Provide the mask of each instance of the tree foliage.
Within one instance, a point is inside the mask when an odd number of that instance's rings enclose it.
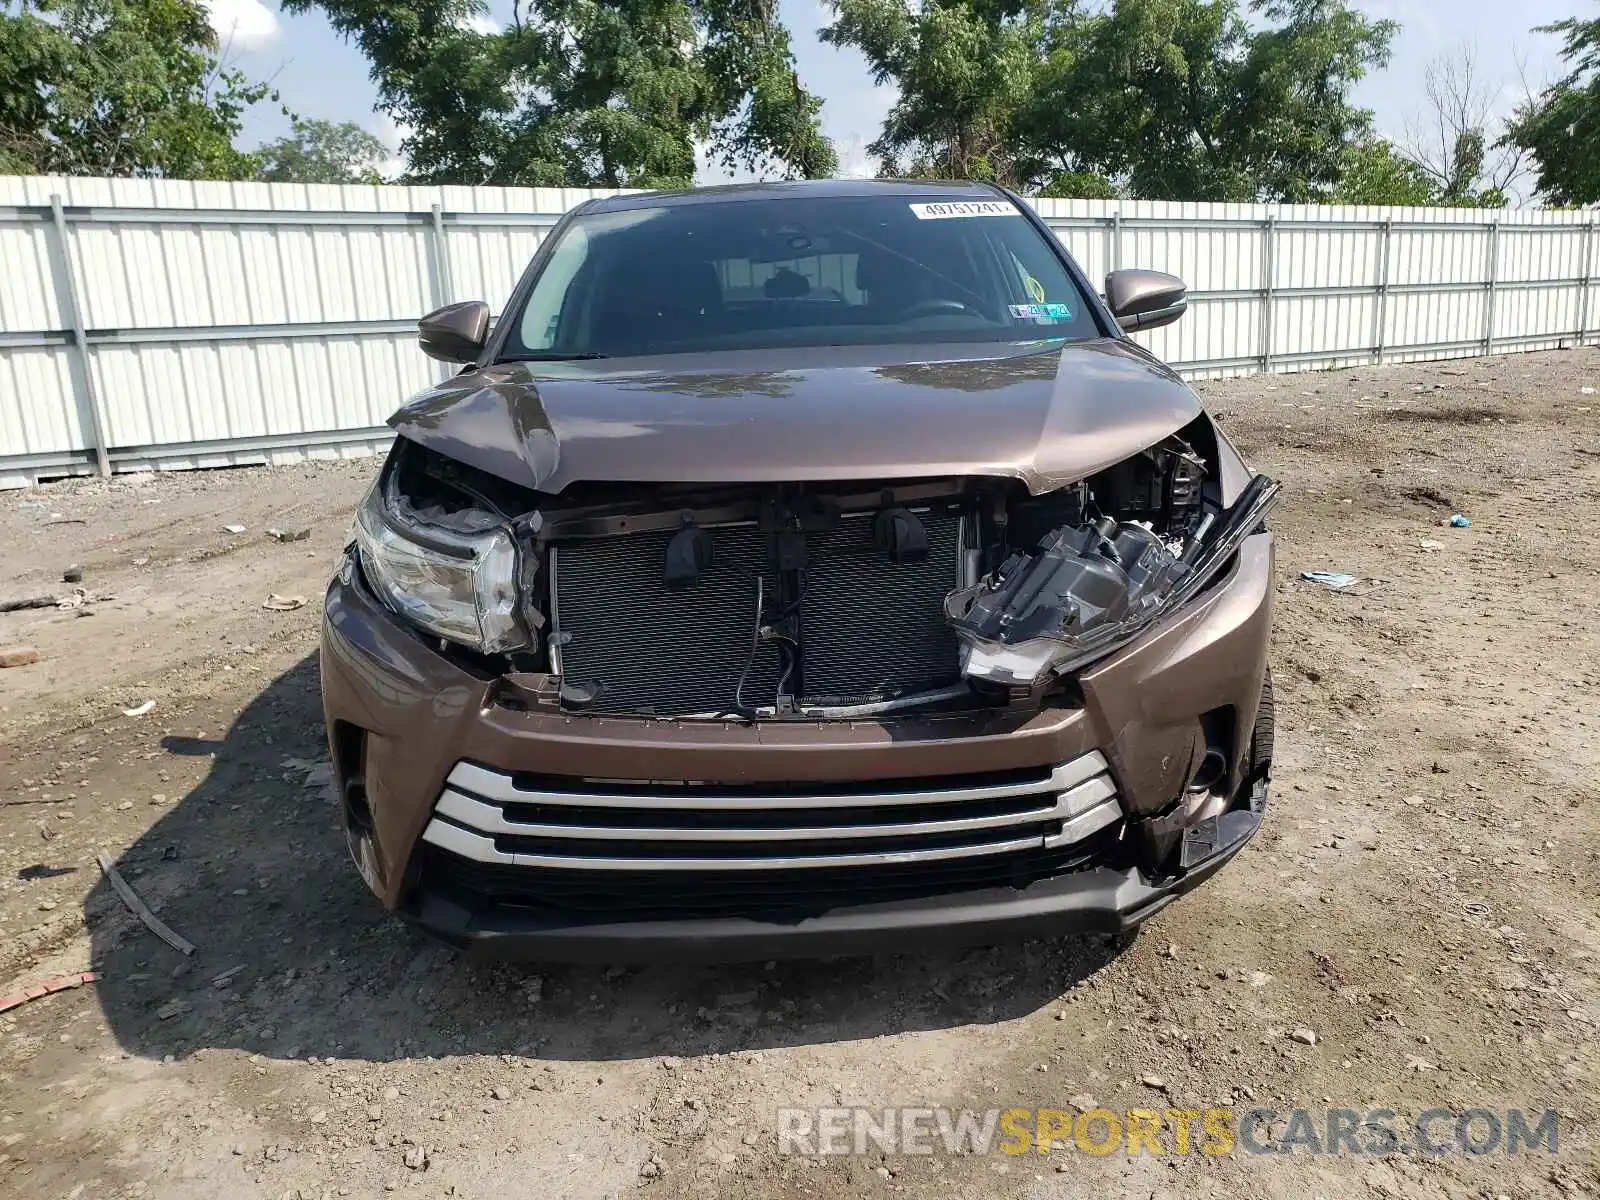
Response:
[[[1425,172],[1389,142],[1381,138],[1372,137],[1345,147],[1338,181],[1326,199],[1337,204],[1417,206],[1439,203],[1433,183]]]
[[[260,181],[343,184],[374,184],[383,182],[377,167],[389,156],[382,142],[355,122],[336,123],[315,119],[296,118],[292,120],[292,133],[264,146],[254,154],[257,161],[256,178]]]
[[[402,143],[411,178],[421,182],[628,187],[681,186],[693,181],[697,144],[726,165],[807,177],[829,175],[838,167],[835,152],[817,125],[821,101],[803,87],[795,73],[788,32],[777,18],[772,0],[518,0],[511,23],[501,30],[486,23],[480,0],[283,0],[289,12],[318,8],[366,53],[383,108],[408,132]]]
[[[1541,28],[1540,32],[1557,32],[1564,35],[1563,58],[1570,68],[1569,74],[1540,95],[1521,106],[1508,127],[1506,140],[1530,153],[1535,161],[1538,192],[1557,205],[1580,205],[1600,202],[1600,18],[1583,21],[1574,18]]]
[[[244,110],[270,91],[219,63],[214,36],[202,7],[191,0],[5,0],[0,6],[0,172],[243,179],[253,174],[253,159],[233,146]]]
[[[1106,190],[1114,182],[1135,197],[1196,200],[1312,200],[1324,195],[1338,180],[1346,148],[1369,135],[1370,114],[1350,103],[1349,91],[1368,69],[1386,62],[1394,23],[1370,20],[1340,0],[1254,0],[1250,7],[1263,23],[1252,28],[1236,0],[1121,0],[1099,7],[1073,0],[832,0],[835,19],[823,38],[860,48],[879,81],[897,83],[901,95],[874,147],[892,171],[991,178],[1022,188]]]
[[[1040,65],[1039,54],[1046,21],[1046,0],[831,0],[835,19],[821,34],[823,42],[857,47],[867,60],[876,82],[896,84],[899,95],[870,151],[879,156],[881,174],[995,180],[1012,186],[1019,184],[1014,119],[1026,104]]]

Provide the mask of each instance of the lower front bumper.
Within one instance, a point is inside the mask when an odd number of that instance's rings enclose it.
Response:
[[[1178,879],[1158,885],[1145,880],[1137,868],[1098,867],[1044,879],[1022,889],[994,889],[895,903],[848,907],[787,923],[733,917],[574,923],[571,914],[510,907],[473,910],[445,895],[423,889],[400,911],[419,928],[479,960],[533,960],[594,963],[669,961],[729,962],[943,949],[1088,933],[1127,933],[1189,890],[1206,881],[1244,847],[1259,825],[1260,808],[1235,823],[1232,840]]]

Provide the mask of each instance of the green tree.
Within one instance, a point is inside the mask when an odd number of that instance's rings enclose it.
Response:
[[[1249,7],[1267,23],[1252,29],[1235,0],[1117,0],[1106,10],[1050,23],[1030,102],[1015,124],[1022,157],[1036,178],[1048,170],[1086,170],[1124,181],[1132,196],[1156,199],[1305,202],[1319,199],[1339,180],[1347,149],[1370,133],[1371,114],[1349,102],[1350,90],[1369,68],[1385,63],[1395,24],[1370,20],[1340,0],[1255,0]]]
[[[900,93],[870,151],[879,156],[881,174],[986,179],[1017,187],[1032,182],[1019,173],[1013,121],[1030,96],[1038,69],[1048,0],[872,0],[830,0],[835,21],[820,33],[824,43],[856,47],[866,58],[876,83],[893,83]]]
[[[355,122],[335,123],[323,120],[292,118],[292,134],[264,146],[256,152],[257,163],[256,178],[261,181],[341,184],[354,183],[376,184],[382,182],[378,167],[389,155],[382,142]]]
[[[1535,161],[1537,190],[1546,198],[1557,205],[1582,205],[1600,202],[1600,18],[1584,21],[1572,18],[1538,30],[1564,34],[1563,59],[1571,68],[1567,76],[1519,108],[1507,130],[1506,141],[1529,152]]]
[[[191,0],[0,0],[0,171],[19,173],[236,179],[253,175],[254,159],[233,146],[245,108],[269,95],[269,89],[218,62],[215,38],[202,7]]]
[[[1437,203],[1438,199],[1432,183],[1424,171],[1386,140],[1374,137],[1345,146],[1338,181],[1326,198],[1331,203],[1359,205],[1394,205],[1417,206]]]
[[[484,28],[481,0],[283,0],[289,12],[318,8],[367,55],[383,109],[412,132],[401,143],[411,178],[421,182],[628,187],[686,186],[693,180],[697,144],[727,165],[810,178],[837,170],[835,151],[817,126],[822,101],[805,90],[795,73],[788,32],[778,20],[772,0],[519,0],[505,29]]]

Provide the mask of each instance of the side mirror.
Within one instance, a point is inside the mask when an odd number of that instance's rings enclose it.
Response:
[[[1173,323],[1183,315],[1187,307],[1186,284],[1176,276],[1152,270],[1130,269],[1111,272],[1105,280],[1105,296],[1108,306],[1123,330],[1131,332],[1151,329]]]
[[[421,318],[418,329],[421,349],[432,358],[451,363],[464,363],[474,361],[482,349],[487,337],[490,315],[489,306],[480,299],[455,303],[438,309]]]

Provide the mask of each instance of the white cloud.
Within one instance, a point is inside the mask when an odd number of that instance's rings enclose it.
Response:
[[[485,14],[475,13],[468,16],[460,22],[461,27],[475,33],[482,35],[490,35],[500,33],[503,27],[499,22]]]
[[[839,161],[838,176],[848,178],[873,178],[877,172],[877,160],[867,149],[869,139],[856,132],[850,132],[835,137],[834,142]]]
[[[207,10],[210,23],[217,35],[220,49],[225,56],[229,53],[247,52],[262,49],[278,39],[280,29],[277,14],[259,0],[202,0]]]
[[[369,130],[390,152],[390,157],[377,164],[376,169],[381,177],[387,180],[393,180],[405,171],[408,163],[400,151],[401,142],[414,131],[413,127],[397,122],[388,113],[377,113],[376,127]]]

